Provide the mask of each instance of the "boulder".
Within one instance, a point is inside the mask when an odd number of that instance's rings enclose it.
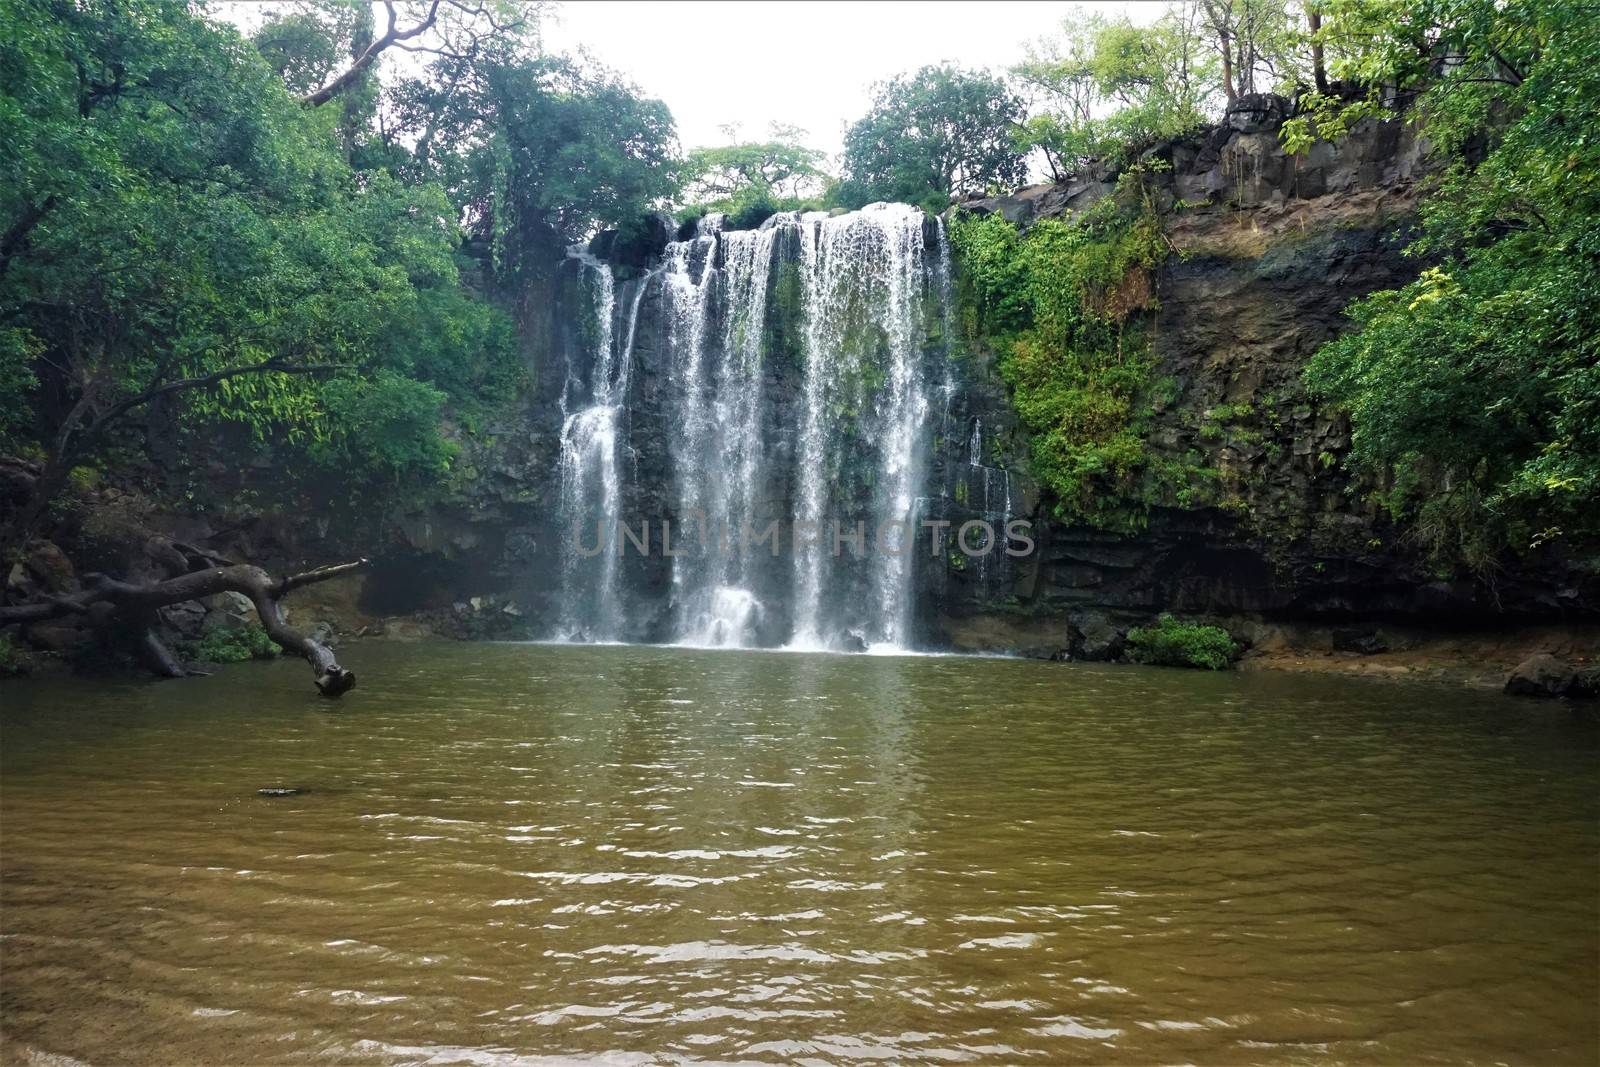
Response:
[[[167,626],[180,635],[188,637],[195,637],[201,632],[206,614],[206,609],[197,601],[188,601],[177,604],[170,605],[161,609],[160,614]]]
[[[1337,629],[1332,632],[1332,644],[1335,651],[1351,652],[1363,655],[1370,655],[1390,651],[1390,645],[1381,633],[1374,630],[1352,629]]]
[[[221,611],[235,614],[248,615],[252,613],[254,609],[251,600],[243,594],[235,591],[225,591],[206,598],[201,602],[208,611]]]
[[[1069,628],[1069,654],[1072,659],[1088,661],[1111,661],[1121,657],[1126,647],[1125,631],[1113,624],[1105,615],[1097,613],[1081,613],[1072,619]]]
[[[51,592],[60,593],[72,590],[76,585],[75,568],[60,547],[49,541],[40,541],[30,545],[26,558],[27,569]]]
[[[16,595],[18,600],[27,599],[35,590],[37,583],[27,568],[23,563],[19,562],[11,567],[8,573],[6,584],[7,591]]]
[[[65,622],[52,621],[33,623],[26,628],[26,639],[31,646],[42,651],[61,653],[71,652],[79,647],[89,636],[87,632]]]
[[[1290,105],[1287,100],[1274,94],[1255,93],[1243,95],[1227,109],[1224,122],[1227,127],[1240,133],[1249,134],[1277,131],[1289,115]]]
[[[1578,675],[1572,668],[1549,653],[1538,653],[1523,660],[1509,675],[1503,691],[1510,695],[1550,698],[1566,695],[1577,681]]]
[[[253,620],[253,616],[229,610],[214,609],[207,612],[202,622],[201,627],[202,632],[209,633],[221,630],[230,631],[242,629],[248,625]]]
[[[1590,666],[1576,671],[1564,694],[1568,697],[1574,699],[1595,699],[1600,698],[1600,666]]]

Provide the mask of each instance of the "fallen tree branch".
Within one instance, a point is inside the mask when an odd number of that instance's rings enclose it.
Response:
[[[280,597],[296,588],[328,580],[364,567],[370,562],[365,557],[354,561],[320,567],[307,572],[286,577],[278,582],[273,588],[273,596]]]
[[[329,647],[287,626],[279,599],[293,589],[334,578],[365,566],[368,560],[360,560],[322,567],[276,581],[260,567],[244,564],[212,567],[149,583],[128,582],[97,573],[85,576],[85,589],[75,594],[50,596],[27,604],[0,606],[0,626],[37,622],[74,614],[104,613],[138,631],[140,652],[154,672],[172,678],[188,673],[153,632],[152,623],[158,608],[227,592],[239,592],[250,599],[266,632],[279,646],[304,658],[313,669],[317,689],[326,697],[338,697],[355,686],[355,674],[340,666]]]

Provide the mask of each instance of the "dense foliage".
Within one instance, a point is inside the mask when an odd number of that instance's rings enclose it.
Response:
[[[496,49],[469,62],[448,61],[427,87],[408,87],[404,108],[386,132],[392,153],[404,153],[403,138],[417,136],[418,146],[402,166],[410,173],[438,180],[464,212],[472,229],[492,244],[496,274],[508,285],[540,275],[562,256],[567,245],[589,235],[597,227],[628,223],[676,191],[678,147],[671,114],[661,101],[645,98],[613,72],[562,57],[531,57]]]
[[[1242,650],[1226,631],[1214,626],[1181,622],[1170,614],[1162,614],[1153,626],[1133,628],[1127,633],[1128,657],[1138,664],[1221,670],[1229,667]]]
[[[470,425],[486,408],[514,401],[526,377],[507,315],[482,296],[486,283],[512,285],[597,225],[633,218],[673,189],[676,147],[669,113],[610,74],[528,48],[536,7],[519,7],[502,23],[488,7],[422,5],[412,38],[433,60],[381,88],[370,65],[376,32],[369,5],[330,0],[272,13],[250,41],[177,0],[0,0],[0,308],[0,445],[44,460],[40,506],[65,487],[69,471],[139,439],[160,440],[178,466],[223,449],[241,469],[252,452],[320,504],[415,494],[438,482],[454,451],[442,432],[445,417]],[[467,253],[493,248],[492,263]]]
[[[1058,517],[1114,529],[1136,529],[1170,473],[1154,462],[1144,440],[1154,360],[1136,313],[1152,302],[1150,269],[1166,257],[1166,244],[1155,217],[1136,197],[1139,175],[1133,175],[1120,195],[1079,219],[1045,219],[1023,234],[1001,216],[957,215],[950,228],[952,244],[962,263],[964,326],[968,337],[993,349],[1032,440],[1031,472],[1052,492]]]
[[[805,131],[774,124],[769,141],[737,142],[722,146],[698,148],[688,153],[683,168],[684,185],[678,197],[689,216],[718,211],[728,216],[728,225],[735,230],[754,227],[776,212],[821,207],[826,203],[835,183],[823,169],[825,154],[800,142]]]
[[[193,661],[220,664],[242,662],[254,659],[269,659],[277,657],[282,651],[258,623],[248,622],[234,628],[218,628],[208,631],[182,650]]]
[[[1600,534],[1600,67],[1600,19],[1578,0],[1430,0],[1403,13],[1383,3],[1345,2],[1329,4],[1327,31],[1354,42],[1342,63],[1345,76],[1419,95],[1417,112],[1438,150],[1451,162],[1439,188],[1424,204],[1424,233],[1411,251],[1438,263],[1405,289],[1377,293],[1350,309],[1357,330],[1318,352],[1307,379],[1328,400],[1348,411],[1353,425],[1352,464],[1380,487],[1377,494],[1397,518],[1406,520],[1441,562],[1461,561],[1478,570],[1492,569],[1499,552]],[[1334,133],[1377,105],[1372,98],[1352,104],[1323,99],[1310,120]]]
[[[1371,495],[1448,569],[1457,564],[1492,572],[1506,552],[1600,536],[1600,130],[1600,20],[1578,0],[1434,0],[1401,6],[1382,0],[1329,0],[1297,6],[1263,0],[1174,3],[1151,25],[1093,18],[1070,21],[1061,37],[1038,44],[1013,72],[1033,97],[1033,114],[1016,136],[1058,172],[1092,163],[1137,171],[1141,152],[1159,138],[1177,136],[1253,91],[1277,91],[1296,99],[1282,139],[1291,152],[1343,135],[1361,118],[1403,115],[1422,125],[1444,170],[1423,202],[1421,235],[1410,251],[1431,266],[1409,287],[1374,294],[1349,309],[1355,329],[1316,353],[1305,378],[1316,396],[1351,418],[1354,492]],[[1122,213],[1099,211],[1072,221],[1050,220],[1020,234],[998,218],[958,220],[951,231],[965,274],[969,329],[995,349],[1033,443],[1033,472],[1053,492],[1062,518],[1123,527],[1152,499],[1204,500],[1204,471],[1165,471],[1146,454],[1143,396],[1159,387],[1135,322],[1125,320],[1123,271],[1156,265],[1165,253]]]
[[[1012,72],[1034,103],[1028,121],[1015,132],[1019,147],[1040,152],[1057,178],[1076,167],[1098,161],[1127,162],[1158,139],[1179,135],[1217,117],[1223,107],[1250,93],[1274,91],[1292,94],[1311,84],[1323,85],[1323,37],[1311,32],[1319,23],[1318,4],[1290,5],[1278,0],[1185,0],[1167,5],[1159,19],[1138,26],[1128,18],[1076,15],[1064,21],[1060,33],[1035,43]]]
[[[1036,43],[1013,72],[1035,100],[1034,112],[1016,134],[1020,146],[1039,150],[1055,176],[1102,158],[1120,158],[1160,137],[1175,135],[1200,124],[1216,83],[1216,60],[1176,8],[1150,27],[1135,26],[1125,19],[1107,20],[1097,17],[1066,22],[1061,36]]]
[[[850,127],[845,136],[840,202],[849,208],[880,200],[921,204],[933,211],[945,210],[952,195],[994,188],[1008,189],[1020,183],[1027,174],[1025,155],[1014,145],[1014,131],[1025,116],[1023,101],[1001,78],[982,72],[967,71],[947,65],[929,66],[878,85],[870,113]]]

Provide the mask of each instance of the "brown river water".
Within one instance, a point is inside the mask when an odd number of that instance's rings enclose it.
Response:
[[[441,643],[360,645],[347,653],[362,685],[337,706],[317,699],[302,662],[244,665],[186,683],[25,681],[0,685],[0,1062],[43,1065],[106,1064],[855,1062],[1593,1064],[1600,1060],[1600,729],[1567,709],[1448,688],[1000,660]],[[305,790],[270,799],[263,786]]]

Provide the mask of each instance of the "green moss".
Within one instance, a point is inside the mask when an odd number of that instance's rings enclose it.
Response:
[[[197,641],[187,643],[182,650],[190,659],[204,662],[221,663],[241,662],[252,659],[270,659],[280,654],[279,647],[258,623],[250,623],[235,629],[216,629],[205,634]]]
[[[763,351],[766,358],[797,367],[803,365],[804,357],[802,340],[804,336],[805,284],[797,263],[786,261],[778,265],[771,284],[769,307],[763,340]]]
[[[81,493],[92,491],[100,485],[101,477],[100,472],[90,466],[76,466],[69,471],[68,480],[71,487],[74,491]]]
[[[1227,632],[1218,627],[1180,622],[1170,614],[1162,614],[1154,626],[1131,629],[1127,636],[1130,659],[1142,664],[1222,670],[1229,667],[1241,651]]]
[[[1144,526],[1150,505],[1170,498],[1191,472],[1151,452],[1146,438],[1157,400],[1171,404],[1179,387],[1172,378],[1155,379],[1156,361],[1141,312],[1155,306],[1151,272],[1166,258],[1168,246],[1153,212],[1144,207],[1121,207],[1109,199],[1080,219],[1042,219],[1024,235],[999,215],[956,217],[949,232],[960,267],[960,322],[969,340],[997,352],[999,367],[1032,440],[1031,473],[1053,493],[1056,514],[1064,520],[1127,532]]]

